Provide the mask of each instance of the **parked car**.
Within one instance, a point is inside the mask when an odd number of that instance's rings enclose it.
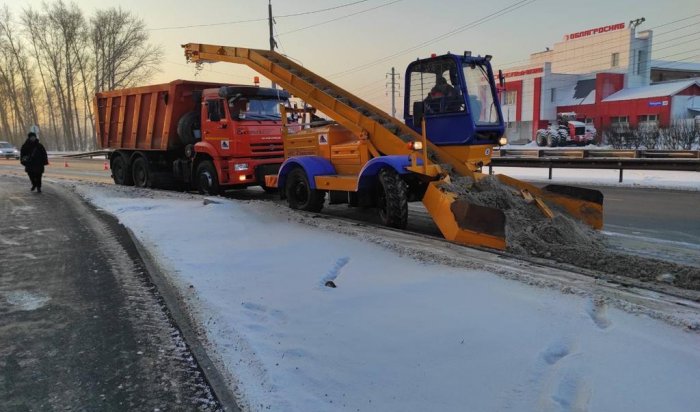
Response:
[[[20,151],[14,146],[10,142],[0,141],[0,157],[4,157],[7,159],[13,158],[18,159],[20,158]]]

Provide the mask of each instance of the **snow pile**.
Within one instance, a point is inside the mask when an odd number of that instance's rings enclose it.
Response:
[[[673,285],[688,289],[700,290],[700,268],[680,265],[656,259],[624,254],[611,250],[605,237],[550,204],[555,216],[551,219],[547,218],[534,203],[528,203],[517,191],[502,183],[496,177],[490,176],[475,183],[468,179],[453,179],[453,183],[444,188],[458,194],[459,198],[482,206],[486,206],[502,210],[506,216],[506,238],[507,250],[515,255],[540,257],[575,266],[609,274],[626,276],[644,281],[655,281],[665,276],[666,284],[670,278]]]

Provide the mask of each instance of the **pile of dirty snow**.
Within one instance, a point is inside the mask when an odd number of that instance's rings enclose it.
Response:
[[[444,185],[443,188],[457,194],[458,198],[482,206],[495,208],[503,211],[506,216],[506,237],[507,251],[516,255],[537,257],[609,274],[624,276],[644,281],[662,281],[682,288],[700,290],[700,268],[685,266],[650,258],[624,254],[619,252],[612,251],[604,236],[581,222],[571,217],[564,211],[553,204],[547,204],[556,215],[551,219],[546,217],[534,203],[526,201],[518,191],[504,184],[496,177],[490,176],[475,183],[471,178],[453,178],[451,183]]]

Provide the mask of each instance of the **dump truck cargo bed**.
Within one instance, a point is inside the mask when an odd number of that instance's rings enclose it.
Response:
[[[177,134],[178,120],[187,112],[200,110],[199,104],[193,97],[197,92],[209,88],[218,88],[224,84],[179,80],[168,83],[96,93],[94,100],[94,111],[96,115],[96,130],[99,146],[103,149],[124,149],[149,151],[156,150],[175,150],[183,146]]]

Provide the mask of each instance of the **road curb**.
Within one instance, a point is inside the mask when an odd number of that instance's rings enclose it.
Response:
[[[208,355],[196,331],[193,321],[187,313],[181,306],[178,299],[181,295],[177,289],[168,282],[163,270],[148,250],[128,227],[122,225],[126,230],[143,262],[151,280],[156,286],[168,309],[173,320],[182,333],[191,352],[195,358],[212,389],[225,411],[232,412],[243,412],[236,402],[235,397],[223,375]]]

